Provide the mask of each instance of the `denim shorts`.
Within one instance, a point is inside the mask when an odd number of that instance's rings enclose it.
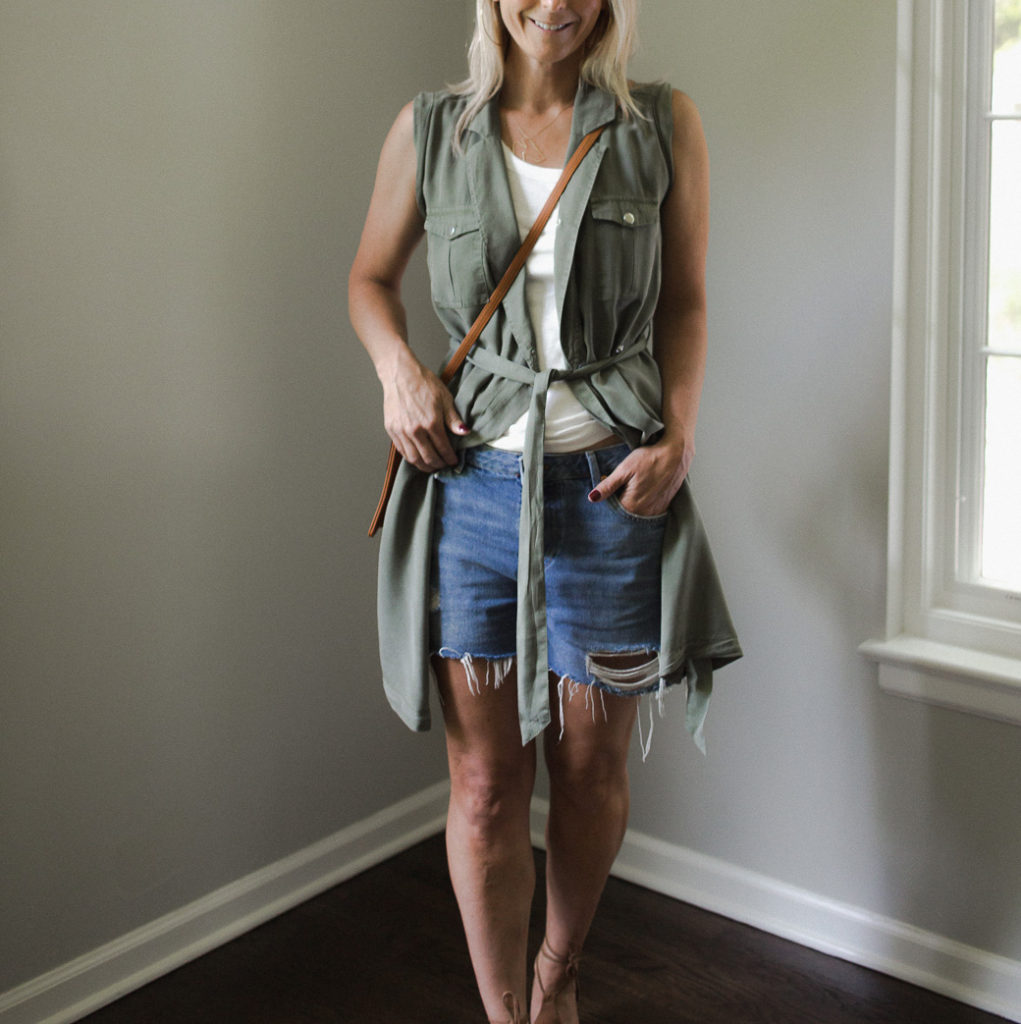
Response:
[[[659,684],[660,592],[662,546],[667,515],[641,518],[625,510],[615,495],[593,504],[586,495],[629,454],[626,444],[586,452],[544,455],[544,556],[550,672],[564,681],[593,684],[612,693],[633,694],[654,691]],[[439,472],[431,571],[430,645],[432,653],[451,658],[507,659],[515,656],[518,538],[521,497],[521,455],[481,446],[463,451],[458,467]],[[598,656],[638,653],[653,655],[651,669],[643,672],[602,671]]]

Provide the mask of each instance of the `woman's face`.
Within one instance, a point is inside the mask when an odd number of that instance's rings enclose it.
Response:
[[[499,0],[500,16],[513,44],[526,56],[540,63],[553,64],[583,52],[585,43],[598,22],[605,0]]]

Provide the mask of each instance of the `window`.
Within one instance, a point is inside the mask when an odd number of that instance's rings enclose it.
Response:
[[[971,472],[963,473],[959,574],[981,583],[1021,592],[1021,462],[1017,445],[1021,442],[1021,0],[990,0],[970,5],[970,74],[967,116],[970,130],[968,180],[973,257],[964,267],[970,293],[965,315],[964,423],[976,425],[961,460]]]
[[[891,431],[890,560],[886,639],[865,644],[862,651],[880,661],[880,684],[890,691],[1021,722],[1021,0],[899,0],[898,158],[893,385]]]

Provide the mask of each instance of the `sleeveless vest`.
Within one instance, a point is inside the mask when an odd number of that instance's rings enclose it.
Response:
[[[645,118],[623,118],[613,97],[583,82],[576,96],[568,153],[594,127],[608,125],[574,176],[558,206],[555,288],[567,369],[540,371],[521,273],[451,385],[457,408],[472,432],[454,443],[467,447],[490,442],[527,411],[519,540],[517,646],[518,710],[523,744],[538,736],[550,721],[543,570],[542,442],[546,392],[551,380],[564,380],[585,409],[633,447],[650,441],[661,429],[661,379],[652,352],[652,322],[659,294],[661,264],[660,207],[678,170],[672,167],[672,89],[665,85],[635,87],[633,95]],[[478,111],[466,130],[460,154],[452,148],[453,130],[467,100],[443,91],[418,95],[414,104],[417,202],[425,224],[432,302],[454,351],[517,250],[520,240],[502,154],[497,100]],[[429,693],[428,581],[435,480],[402,463],[384,526],[380,551],[378,602],[381,658],[385,691],[394,710],[414,729],[430,728]],[[687,725],[700,747],[714,669],[742,655],[687,480],[669,510],[663,554],[660,686],[687,682]]]

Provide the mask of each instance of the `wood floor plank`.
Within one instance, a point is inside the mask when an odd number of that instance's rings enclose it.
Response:
[[[447,874],[443,839],[437,835],[87,1017],[84,1024],[481,1024],[484,1020]],[[1003,1019],[616,879],[610,880],[581,966],[583,1024],[1004,1024]],[[536,901],[531,924],[532,949],[542,940],[541,900]],[[537,851],[540,893],[544,857]]]

